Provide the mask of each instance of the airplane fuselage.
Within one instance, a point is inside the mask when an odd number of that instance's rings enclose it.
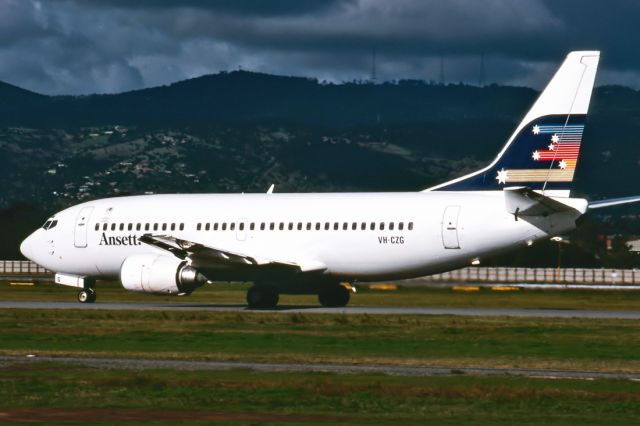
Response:
[[[129,256],[146,253],[167,254],[162,250],[145,244],[139,240],[144,234],[166,235],[212,247],[223,247],[231,252],[249,253],[271,259],[285,259],[309,269],[317,269],[322,276],[352,281],[367,281],[416,277],[468,265],[471,261],[574,229],[576,216],[564,213],[534,220],[518,220],[506,211],[503,191],[470,192],[277,194],[250,194],[152,195],[101,199],[74,206],[56,214],[57,225],[49,230],[39,229],[23,245],[23,250],[48,269],[62,273],[108,279],[118,278],[123,261]],[[256,280],[255,276],[239,268],[213,272],[210,280],[235,281]]]

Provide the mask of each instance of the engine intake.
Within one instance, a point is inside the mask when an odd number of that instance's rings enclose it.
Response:
[[[121,267],[120,274],[121,283],[126,290],[137,292],[165,294],[189,294],[208,280],[194,268],[188,265],[187,262],[171,256],[147,254],[145,255],[133,255],[126,258]]]

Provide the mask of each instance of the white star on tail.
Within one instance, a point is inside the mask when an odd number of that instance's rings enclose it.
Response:
[[[540,157],[540,154],[537,150],[533,152],[532,156],[533,160],[538,161]]]
[[[548,146],[549,150],[553,150],[555,149],[555,145],[553,143],[549,145]]]
[[[503,169],[498,171],[497,174],[496,178],[498,182],[498,184],[505,184],[508,178],[507,171]]]
[[[567,164],[565,160],[561,160],[559,163],[560,170],[561,169],[566,169],[567,165]]]
[[[540,129],[538,125],[534,125],[532,131],[534,135],[538,135],[540,133]]]
[[[551,141],[554,143],[558,143],[559,141],[559,136],[556,134],[555,134],[551,137]]]

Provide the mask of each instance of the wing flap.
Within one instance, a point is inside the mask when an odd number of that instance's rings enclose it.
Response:
[[[254,256],[205,245],[167,235],[156,235],[146,234],[139,238],[140,242],[169,252],[181,259],[190,260],[193,266],[212,267],[218,266],[233,267],[256,267],[272,265],[289,268],[293,271],[302,272],[321,271],[327,268],[320,262],[309,262],[300,264],[293,262],[266,258],[259,256]]]

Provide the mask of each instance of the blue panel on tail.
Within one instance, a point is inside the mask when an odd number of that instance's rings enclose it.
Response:
[[[436,189],[442,191],[459,191],[500,190],[507,186],[524,186],[540,191],[546,183],[546,190],[567,190],[571,188],[580,150],[586,115],[551,115],[538,118],[525,126],[517,135],[497,162],[487,169],[457,181],[446,184]]]

